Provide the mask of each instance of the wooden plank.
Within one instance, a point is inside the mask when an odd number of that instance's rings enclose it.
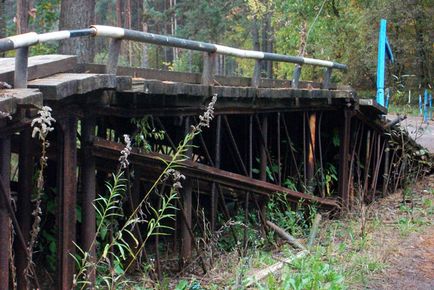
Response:
[[[149,80],[144,79],[140,81],[136,79],[132,91],[139,93],[141,92],[154,95],[178,95],[199,96],[204,97],[209,95],[209,91],[212,94],[218,94],[219,97],[232,98],[275,98],[279,99],[296,98],[316,99],[333,98],[345,98],[354,99],[352,91],[337,91],[317,89],[303,89],[281,88],[261,88],[245,87],[223,86],[211,86],[211,87],[202,85],[176,82],[169,81]]]
[[[30,57],[28,63],[28,80],[31,80],[44,77],[58,73],[67,72],[73,70],[77,64],[77,57],[73,55],[40,55]],[[0,58],[0,80],[8,83],[12,85],[14,82],[15,58]]]
[[[17,107],[21,106],[30,107],[38,107],[42,106],[42,93],[35,89],[7,89],[3,90],[0,90],[0,111],[11,114],[15,114]]]
[[[16,112],[17,102],[17,101],[12,95],[1,93],[0,96],[0,112],[9,114],[11,115],[15,113]],[[0,116],[0,120],[2,117],[3,116]]]
[[[91,74],[83,73],[79,74],[75,73],[62,73],[41,79],[37,79],[29,82],[28,86],[32,88],[38,88],[43,94],[45,100],[60,100],[73,95],[82,94],[101,89],[115,89],[117,86],[117,80],[115,75],[97,74]]]
[[[151,80],[170,81],[196,84],[200,84],[202,75],[198,73],[177,72],[152,69],[138,68],[117,66],[117,75],[128,75],[133,77]],[[214,76],[215,84],[223,86],[251,87],[251,78],[234,76]],[[258,87],[265,88],[277,87],[282,88],[291,88],[291,80],[273,79],[261,79]],[[77,72],[105,73],[105,65],[93,64],[81,64],[77,66]],[[303,81],[299,81],[299,88],[321,88],[321,83],[317,82]],[[330,84],[330,89],[336,89],[336,84]]]
[[[387,108],[384,107],[380,105],[373,99],[359,99],[360,109],[365,112],[369,114],[371,112],[374,114],[387,114]]]

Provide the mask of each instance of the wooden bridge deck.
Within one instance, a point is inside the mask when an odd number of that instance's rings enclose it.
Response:
[[[201,74],[159,71],[147,69],[119,67],[116,74],[105,74],[105,66],[93,64],[77,64],[75,56],[53,56],[29,57],[28,89],[12,89],[0,90],[0,111],[12,118],[0,116],[0,170],[4,181],[10,182],[10,157],[12,152],[19,154],[20,185],[11,187],[18,195],[18,212],[31,213],[30,198],[34,165],[32,159],[37,156],[38,142],[30,138],[30,123],[38,108],[44,104],[52,107],[57,124],[48,154],[56,169],[48,173],[47,186],[57,189],[57,204],[59,289],[70,289],[75,264],[69,254],[75,252],[73,241],[77,240],[75,207],[80,197],[83,211],[83,231],[79,234],[84,247],[88,246],[95,230],[95,213],[92,203],[103,176],[114,171],[123,145],[119,142],[123,134],[134,134],[138,129],[130,123],[131,118],[149,116],[154,127],[165,132],[165,140],[153,140],[151,145],[158,153],[146,153],[138,149],[132,151],[131,160],[135,173],[130,200],[140,199],[141,184],[148,183],[163,166],[161,159],[168,158],[214,94],[219,97],[215,107],[216,120],[195,141],[190,157],[194,159],[183,162],[183,171],[187,178],[182,194],[183,202],[181,221],[181,260],[189,259],[192,254],[193,194],[203,195],[201,202],[211,223],[211,229],[215,230],[219,209],[229,218],[226,200],[234,200],[248,211],[255,207],[261,215],[265,199],[277,192],[284,192],[292,203],[306,202],[329,208],[349,209],[360,196],[354,184],[363,189],[366,199],[371,200],[392,190],[403,183],[404,170],[400,164],[401,146],[391,153],[393,134],[386,134],[385,124],[380,117],[386,112],[372,100],[360,100],[352,87],[331,84],[326,90],[320,82],[300,82],[298,88],[292,88],[292,81],[262,79],[257,87],[250,86],[251,78],[215,76],[211,85],[202,85]],[[13,84],[14,63],[13,59],[0,59],[0,81]],[[8,210],[0,206],[0,241],[5,241],[9,235]],[[324,172],[327,165],[335,168],[338,181],[330,184],[336,190],[327,193],[324,184]],[[305,192],[290,190],[282,185],[287,177],[303,188]],[[19,222],[24,234],[30,230],[30,218],[21,216]],[[407,172],[420,172],[424,165],[415,161],[415,168],[407,168]],[[25,259],[25,251],[17,251],[17,259]],[[0,275],[8,275],[8,267],[0,270]],[[0,249],[0,258],[10,254]],[[363,168],[354,169],[361,162],[365,164]],[[81,128],[77,136],[78,120]],[[4,192],[10,195],[9,186]],[[176,234],[173,243],[178,243]],[[278,169],[270,172],[277,165]]]

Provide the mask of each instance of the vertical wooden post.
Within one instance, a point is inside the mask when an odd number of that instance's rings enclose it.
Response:
[[[112,39],[110,43],[109,51],[108,60],[106,67],[106,73],[109,74],[116,74],[117,70],[118,60],[120,53],[122,40],[120,39]]]
[[[191,258],[192,251],[191,248],[192,238],[189,232],[189,228],[192,229],[192,183],[191,178],[187,177],[183,184],[182,194],[183,202],[183,207],[184,211],[183,218],[181,226],[181,236],[182,240],[181,253],[182,263],[183,263]],[[185,121],[185,125],[184,134],[188,134],[190,131],[190,118],[186,117]],[[192,147],[189,147],[186,154],[190,159],[193,152]]]
[[[58,262],[58,289],[71,289],[74,271],[74,260],[71,255],[75,253],[75,248],[73,242],[76,237],[76,192],[77,184],[76,179],[77,167],[76,144],[76,132],[77,126],[76,117],[68,113],[65,117],[58,119],[58,151],[57,168],[58,172],[57,176],[58,200],[58,222],[59,230],[57,256]]]
[[[96,255],[95,244],[92,245],[96,232],[96,213],[93,204],[96,196],[95,159],[92,154],[91,149],[92,142],[95,136],[95,119],[91,116],[87,116],[81,121],[82,149],[81,163],[82,165],[81,171],[82,189],[82,215],[83,215],[81,232],[82,240],[82,248],[90,254],[90,262],[94,262],[96,259]],[[88,286],[90,287],[94,286],[95,280],[95,271],[91,271],[88,280],[93,284]]]
[[[17,217],[26,244],[28,243],[32,220],[31,212],[32,212],[31,198],[33,187],[32,183],[34,162],[31,150],[32,143],[31,142],[31,130],[30,126],[20,133],[19,167],[18,186]],[[17,276],[17,289],[22,290],[27,290],[27,280],[25,276],[24,271],[27,265],[27,255],[17,240],[15,243],[16,268]]]
[[[292,82],[291,84],[292,88],[298,88],[299,86],[299,80],[301,75],[301,71],[302,67],[300,65],[296,65],[293,73],[293,77]]]
[[[23,48],[18,48],[16,51],[15,63],[14,80],[14,88],[26,88],[27,86],[28,74],[28,47],[21,47]]]
[[[324,74],[324,78],[322,84],[322,89],[329,89],[330,87],[331,78],[332,72],[332,68],[326,68]]]
[[[254,68],[254,72],[251,81],[251,86],[257,88],[259,87],[261,78],[261,60],[256,60]]]
[[[215,148],[214,165],[216,168],[220,168],[221,152],[221,117],[220,115],[216,117],[215,142]],[[214,232],[216,228],[217,213],[218,201],[217,185],[213,181],[212,185],[211,198],[211,231]]]
[[[281,114],[282,113],[278,112],[276,121],[277,121],[276,127],[277,133],[277,156],[278,174],[278,184],[281,185],[282,183],[282,177],[281,154]]]
[[[268,144],[268,116],[264,115],[262,119],[261,130],[264,138],[264,142],[261,143],[260,150],[260,179],[266,181],[266,177],[267,157],[266,152]]]
[[[202,84],[208,86],[213,85],[214,75],[213,77],[214,67],[215,63],[216,53],[206,53],[205,51],[204,56],[203,66],[202,79]]]
[[[5,202],[10,203],[10,191],[7,192],[9,200],[5,201],[4,199],[0,197],[0,245],[1,243],[0,252],[0,290],[9,290],[9,273],[10,245],[11,232],[10,229],[10,220],[8,210]],[[10,169],[11,147],[11,143],[10,136],[0,138],[0,178],[2,178],[4,184],[8,187],[10,186]]]
[[[383,184],[382,193],[383,197],[387,195],[388,191],[389,176],[390,158],[390,149],[387,138],[386,140],[385,138],[386,145],[385,149],[385,153],[383,175]]]
[[[349,182],[348,178],[349,174],[348,169],[349,171],[349,151],[350,139],[351,117],[352,114],[350,109],[346,108],[344,110],[344,123],[341,129],[340,153],[339,166],[339,178],[338,191],[340,198],[341,196],[342,202],[343,210],[348,210],[350,206],[349,201],[348,182]]]

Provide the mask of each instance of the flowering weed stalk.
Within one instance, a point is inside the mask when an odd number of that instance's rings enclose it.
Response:
[[[51,115],[52,109],[48,106],[43,106],[38,112],[39,116],[32,120],[31,126],[33,129],[32,134],[32,138],[38,138],[41,143],[41,156],[39,160],[39,170],[36,189],[36,195],[33,201],[35,202],[35,208],[32,213],[34,219],[31,232],[30,233],[30,238],[28,248],[29,255],[28,256],[28,263],[25,270],[27,278],[30,274],[30,267],[33,262],[32,259],[33,249],[36,243],[40,228],[41,217],[42,211],[40,206],[41,204],[41,197],[44,187],[44,171],[47,165],[47,149],[50,145],[47,137],[49,133],[54,130],[53,126],[56,121]]]
[[[79,248],[80,258],[75,257],[79,270],[74,280],[74,286],[80,285],[83,290],[91,284],[88,278],[91,271],[95,271],[108,289],[113,289],[125,283],[122,278],[138,258],[151,235],[163,234],[158,229],[172,229],[162,223],[163,219],[174,219],[174,214],[166,211],[174,212],[177,208],[173,204],[178,196],[178,190],[182,188],[181,181],[186,178],[177,169],[184,160],[188,159],[187,152],[194,138],[205,128],[209,127],[210,123],[214,116],[214,106],[217,100],[217,95],[214,95],[205,112],[199,117],[200,121],[196,126],[192,126],[190,131],[180,143],[169,161],[160,160],[165,163],[165,168],[147,192],[120,229],[117,230],[112,239],[105,244],[100,246],[102,253],[94,264],[89,262],[89,253]],[[108,226],[107,221],[111,218],[122,217],[120,202],[126,189],[123,177],[124,171],[129,165],[128,157],[132,151],[130,136],[124,136],[125,146],[119,159],[120,167],[118,174],[114,174],[112,183],[108,183],[109,198],[100,196],[96,199],[96,210],[100,220],[94,240],[92,244],[95,244],[97,239]],[[167,196],[161,195],[161,207],[153,208],[147,201],[150,194],[156,190],[157,186],[165,182],[171,184],[170,192]],[[132,232],[135,225],[147,223],[147,231],[143,241],[139,242]],[[147,220],[143,216],[143,207],[146,207],[153,216]],[[136,251],[125,241],[125,237],[129,237],[135,244]],[[129,262],[125,269],[122,266],[122,262],[129,258]]]

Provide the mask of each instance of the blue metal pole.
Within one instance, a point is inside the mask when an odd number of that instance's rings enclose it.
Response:
[[[388,87],[385,91],[385,106],[387,109],[389,105],[390,91]]]
[[[423,120],[426,124],[428,121],[428,91],[429,90],[425,89],[424,94],[424,109]]]
[[[419,116],[422,116],[423,112],[422,100],[422,96],[420,94],[419,97]]]
[[[377,71],[377,89],[376,100],[379,105],[384,106],[385,104],[384,95],[385,73],[385,67],[386,45],[386,32],[387,22],[385,19],[381,19],[380,24],[379,38],[378,45]]]
[[[433,114],[432,110],[433,112],[432,105],[432,94],[429,94],[429,118],[432,119],[432,112]]]

